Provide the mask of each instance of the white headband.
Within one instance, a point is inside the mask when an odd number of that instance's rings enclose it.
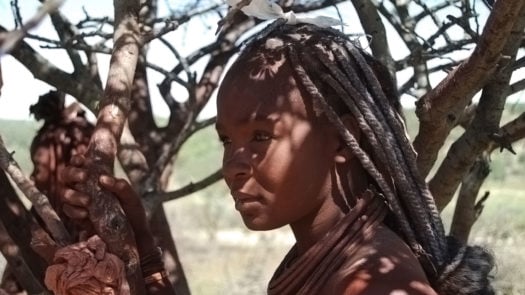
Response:
[[[269,0],[252,0],[249,5],[244,6],[240,10],[248,16],[252,16],[260,19],[267,20],[282,18],[286,20],[286,23],[294,25],[294,24],[305,23],[312,24],[324,28],[339,25],[346,25],[338,19],[324,16],[319,16],[312,18],[306,18],[297,17],[293,11],[284,13],[282,8],[278,4],[270,2]],[[227,4],[235,8],[243,0],[226,0]]]

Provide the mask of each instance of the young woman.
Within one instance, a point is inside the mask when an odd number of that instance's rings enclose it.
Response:
[[[447,241],[440,218],[425,182],[418,174],[414,152],[406,135],[394,86],[383,66],[353,44],[340,32],[311,25],[288,25],[278,21],[257,35],[244,49],[224,78],[217,97],[217,132],[224,145],[223,174],[238,211],[247,227],[253,230],[268,230],[290,225],[297,242],[279,266],[269,284],[268,294],[493,294],[487,276],[493,264],[492,257],[479,247],[468,247]],[[136,204],[130,209],[124,208],[131,220],[142,220],[138,224],[145,224],[136,196],[125,182],[106,177],[104,186],[113,191],[122,202]],[[64,195],[67,210],[73,218],[86,217],[83,207],[90,197],[69,189]],[[66,178],[71,183],[83,180],[71,173]]]

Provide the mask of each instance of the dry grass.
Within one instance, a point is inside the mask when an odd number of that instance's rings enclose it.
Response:
[[[224,294],[265,294],[266,285],[278,264],[294,241],[286,228],[268,232],[252,232],[245,230],[232,206],[230,198],[216,195],[211,197],[210,192],[222,192],[219,184],[202,196],[198,195],[169,203],[166,207],[182,261],[193,294],[205,295]],[[494,272],[494,284],[499,294],[525,294],[525,268],[521,267],[525,264],[525,214],[525,190],[515,189],[491,189],[491,196],[482,215],[473,229],[471,236],[471,243],[479,244],[491,250],[495,254],[497,266]],[[216,206],[222,208],[219,215],[209,207],[210,196]],[[453,208],[448,208],[443,214],[445,221],[449,220]],[[206,222],[201,216],[209,214],[214,216]],[[209,223],[213,219],[212,230],[207,230],[205,223]],[[228,227],[221,227],[216,224],[228,224]]]

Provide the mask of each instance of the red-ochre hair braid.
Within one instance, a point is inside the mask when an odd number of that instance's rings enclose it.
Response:
[[[282,19],[273,23],[249,40],[236,63],[242,63],[254,56],[282,56],[290,63],[300,84],[307,92],[317,113],[325,116],[337,129],[350,150],[356,157],[388,201],[391,212],[395,217],[396,229],[419,259],[433,287],[441,294],[494,294],[489,279],[489,273],[494,265],[493,257],[483,248],[475,246],[464,246],[446,237],[441,219],[425,180],[419,174],[416,163],[416,155],[408,138],[400,110],[400,105],[395,87],[386,68],[363,50],[353,44],[344,34],[332,29],[325,29],[312,25],[286,25]],[[345,126],[340,117],[344,114],[351,114],[356,120],[370,147],[365,150]],[[279,41],[272,46],[265,46],[269,39]],[[377,167],[387,167],[385,172]]]

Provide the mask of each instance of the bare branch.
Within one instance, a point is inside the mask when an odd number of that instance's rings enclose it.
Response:
[[[392,78],[395,80],[395,63],[390,52],[386,35],[386,31],[376,7],[372,3],[370,0],[351,0],[356,10],[365,33],[373,37],[370,43],[370,47],[374,56],[382,62],[388,69]]]
[[[11,1],[11,7],[15,22],[15,28],[19,28],[19,27],[23,26],[23,22],[22,17],[20,12],[20,8],[18,4],[18,0],[13,0],[15,1]]]
[[[216,120],[216,117],[214,117],[198,122],[196,122],[192,127],[192,134],[209,126],[215,124]]]
[[[470,23],[462,18],[457,18],[451,15],[448,15],[447,18],[454,24],[456,24],[462,28],[465,32],[466,33],[471,36],[472,39],[476,40],[478,35],[477,33],[470,28]]]
[[[58,11],[57,11],[50,14],[51,20],[60,39],[63,44],[67,44],[71,40],[77,35],[76,28]],[[75,72],[81,73],[85,71],[85,67],[78,52],[70,48],[66,48],[66,51],[72,62]]]
[[[16,44],[24,37],[29,30],[37,26],[47,14],[56,10],[61,6],[64,0],[47,0],[39,9],[35,15],[31,18],[20,28],[6,34],[0,37],[0,56],[7,53],[11,51]]]
[[[144,198],[143,200],[146,211],[150,213],[148,216],[153,212],[164,202],[177,199],[191,194],[195,192],[203,189],[209,186],[223,178],[221,168],[215,172],[195,183],[191,182],[185,186],[174,191],[161,193],[159,196],[152,197],[154,196]]]
[[[159,38],[160,41],[171,51],[182,66],[187,76],[188,82],[187,87],[185,87],[189,90],[191,88],[195,87],[195,74],[191,72],[187,59],[181,56],[174,46],[169,42],[163,38]]]
[[[424,97],[417,102],[416,113],[421,121],[419,132],[414,142],[414,146],[418,154],[418,165],[422,175],[427,176],[437,157],[437,153],[442,146],[451,129],[455,126],[460,114],[476,92],[483,86],[494,71],[500,59],[502,49],[506,43],[512,29],[519,16],[523,6],[523,1],[514,0],[510,1],[497,1],[488,20],[479,42],[470,58],[457,67],[450,75]]]
[[[48,228],[53,238],[59,246],[64,246],[70,244],[72,240],[64,225],[56,212],[52,207],[47,197],[41,193],[25,175],[21,170],[19,166],[10,153],[6,149],[1,136],[0,137],[0,166],[4,171],[10,175],[13,180],[20,189],[31,202],[38,213]]]
[[[420,21],[424,18],[428,16],[429,16],[433,17],[436,13],[444,9],[448,8],[452,5],[462,1],[463,0],[446,0],[432,7],[425,6],[425,9],[419,14],[413,17],[414,22],[416,22],[416,23]],[[439,27],[444,24],[442,24],[434,18],[433,19],[434,23]],[[424,4],[420,1],[417,1],[419,5]]]
[[[469,172],[464,178],[462,184],[458,197],[454,213],[450,231],[451,236],[453,236],[463,243],[467,243],[471,228],[479,215],[478,210],[476,210],[476,200],[481,186],[490,172],[490,168],[488,158],[489,156],[479,157]]]
[[[45,291],[45,289],[40,282],[38,278],[35,277],[29,264],[20,254],[21,250],[19,246],[8,234],[4,225],[0,220],[0,252],[6,260],[8,267],[13,272],[18,283],[30,294],[36,294],[49,295],[50,293]]]
[[[193,11],[195,12],[190,12],[181,17],[177,18],[172,17],[164,18],[160,18],[152,20],[153,24],[162,22],[164,25],[161,29],[157,30],[153,30],[143,35],[143,39],[144,45],[152,40],[159,38],[166,34],[175,30],[185,23],[192,19],[193,17],[211,12],[215,10],[222,5],[216,4],[201,10]]]
[[[38,253],[31,248],[32,240],[32,232],[39,232],[43,235],[47,235],[40,225],[36,223],[31,213],[26,208],[12,186],[6,174],[0,170],[0,240],[0,244],[7,243],[7,245],[0,245],[1,250],[8,263],[16,273],[15,276],[24,289],[30,294],[36,294],[44,291],[43,285],[39,282],[39,278],[43,277],[45,272],[46,266],[44,259],[51,259],[50,255],[46,255],[46,253]],[[49,237],[49,252],[54,252],[56,245]],[[9,256],[16,260],[11,262]]]
[[[504,125],[497,133],[502,135],[502,139],[498,142],[493,140],[490,144],[488,151],[491,152],[498,148],[504,148],[505,145],[509,145],[517,141],[521,140],[525,138],[525,112],[518,116],[518,117]]]
[[[11,54],[14,57],[28,69],[36,78],[56,87],[56,88],[68,93],[77,98],[85,105],[92,110],[94,110],[96,105],[96,99],[102,95],[102,90],[92,83],[84,83],[80,80],[76,80],[81,77],[75,77],[65,72],[53,65],[53,63],[46,59],[32,48],[26,42],[21,42],[18,46],[14,48]],[[0,31],[4,30],[6,29],[0,26]]]
[[[419,6],[423,8],[423,13],[421,14],[426,14],[426,16],[430,17],[436,26],[436,27],[440,28],[442,25],[442,21],[439,20],[437,16],[436,11],[441,9],[445,6],[449,6],[450,4],[445,2],[440,5],[436,7],[431,8],[426,5],[423,1],[419,0],[415,0],[415,1]],[[447,43],[451,43],[451,39],[450,36],[445,32],[447,31],[443,31],[442,34],[443,37]]]
[[[234,15],[240,12],[242,8],[247,6],[250,5],[250,4],[252,0],[241,0],[234,6],[236,7],[231,7],[225,17],[220,20],[217,25],[216,35],[221,31],[223,27],[231,25],[234,21]]]
[[[239,48],[235,43],[238,38],[255,25],[254,21],[241,15],[236,24],[225,29],[218,35],[216,43],[206,48],[206,50],[214,49],[210,53],[211,57],[203,72],[202,76],[197,85],[189,95],[194,95],[195,98],[178,105],[176,111],[171,113],[170,121],[167,127],[171,132],[175,132],[167,144],[160,152],[157,156],[156,163],[152,165],[152,169],[145,183],[146,187],[155,187],[154,183],[156,183],[171,160],[173,156],[179,151],[182,144],[187,138],[187,134],[191,133],[192,125],[218,85],[222,73],[228,61]],[[158,87],[164,91],[168,91],[171,83],[169,79],[165,79]],[[174,74],[176,70],[182,70],[183,66],[179,66],[170,73]],[[193,61],[187,57],[188,63]],[[168,94],[169,92],[162,92]]]
[[[520,16],[517,20],[504,47],[501,54],[508,57],[505,64],[500,62],[500,68],[491,78],[489,82],[485,87],[476,110],[476,114],[472,123],[466,130],[466,131],[451,147],[436,173],[429,183],[429,187],[436,201],[437,208],[442,209],[448,204],[462,179],[476,159],[488,146],[492,138],[503,138],[498,132],[499,125],[507,96],[509,82],[512,75],[512,71],[510,65],[516,57],[517,51],[521,43],[521,39],[525,25],[525,6],[523,6]]]
[[[524,90],[525,88],[525,79],[522,79],[510,85],[509,91],[509,95],[512,95]]]
[[[408,2],[400,2],[400,4],[396,6],[400,21],[401,28],[398,28],[398,32],[408,48],[411,52],[410,66],[414,68],[415,88],[412,90],[416,97],[420,97],[429,91],[431,87],[428,74],[427,65],[424,56],[424,49],[418,40],[425,40],[416,33],[416,23],[411,18],[408,9]]]

